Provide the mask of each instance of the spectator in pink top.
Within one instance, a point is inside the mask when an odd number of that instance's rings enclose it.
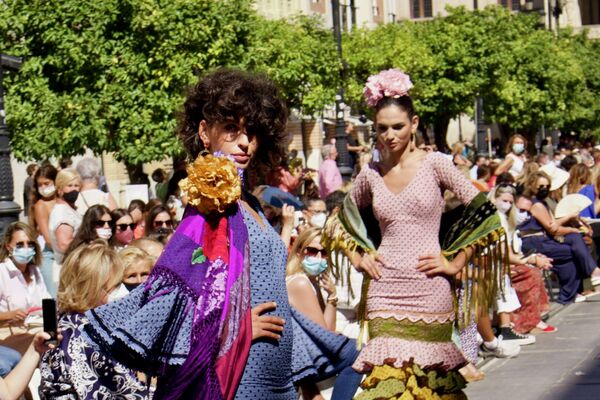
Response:
[[[319,169],[319,192],[321,199],[325,199],[329,194],[337,190],[341,189],[343,183],[341,174],[335,160],[336,160],[338,153],[334,145],[330,144],[327,144],[322,147],[322,155],[324,160]]]

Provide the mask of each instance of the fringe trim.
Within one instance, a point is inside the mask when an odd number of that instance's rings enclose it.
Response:
[[[504,293],[504,280],[500,278],[505,274],[509,274],[508,247],[508,240],[503,228],[499,228],[486,236],[453,252],[441,252],[445,257],[451,260],[461,251],[471,250],[471,256],[466,260],[465,265],[460,274],[460,279],[451,280],[456,318],[459,329],[464,329],[469,325],[472,315],[479,309],[487,310],[493,303],[498,292]],[[458,293],[457,289],[465,291],[465,301],[460,309],[458,305]]]

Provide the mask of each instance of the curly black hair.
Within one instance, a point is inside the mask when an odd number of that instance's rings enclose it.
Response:
[[[239,121],[243,118],[247,132],[258,139],[258,149],[253,161],[254,166],[272,167],[278,165],[286,153],[287,137],[285,131],[288,113],[287,108],[278,88],[271,80],[264,76],[235,69],[217,69],[203,76],[198,83],[189,90],[179,120],[179,124],[177,132],[188,155],[191,159],[195,159],[204,148],[198,136],[199,124],[203,119],[209,125],[232,119]]]

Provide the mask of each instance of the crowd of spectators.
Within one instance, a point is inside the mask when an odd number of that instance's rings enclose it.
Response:
[[[179,168],[170,174],[159,168],[153,174],[156,196],[149,201],[134,200],[120,208],[107,189],[97,160],[85,158],[74,168],[46,163],[26,169],[29,176],[25,195],[28,223],[16,222],[6,229],[0,250],[0,375],[7,377],[0,390],[8,390],[3,385],[14,385],[14,374],[28,380],[32,374],[18,365],[37,363],[41,352],[42,395],[49,399],[58,385],[69,384],[81,391],[86,382],[76,382],[77,374],[71,373],[68,384],[60,366],[46,362],[50,354],[65,354],[65,343],[79,341],[82,360],[95,350],[86,347],[77,327],[85,322],[83,312],[124,296],[146,280],[182,216],[187,198],[176,183],[185,178],[185,169]],[[562,305],[583,301],[597,294],[595,286],[600,283],[600,271],[597,266],[600,241],[600,150],[588,144],[559,143],[556,148],[548,138],[535,150],[524,137],[517,134],[509,138],[503,159],[476,154],[468,143],[455,143],[448,157],[498,209],[509,243],[510,274],[501,277],[505,289],[490,309],[479,309],[470,333],[478,340],[479,352],[466,357],[471,363],[462,370],[467,380],[482,380],[485,375],[476,369],[478,356],[516,357],[521,346],[535,344],[535,335],[555,332],[556,328],[545,322],[552,301]],[[319,241],[328,216],[340,206],[353,182],[344,182],[336,160],[338,152],[334,141],[322,146],[322,162],[319,171],[303,168],[303,161],[294,155],[268,174],[266,184],[252,192],[260,201],[268,221],[279,231],[289,250],[287,281],[290,304],[323,328],[356,338],[358,334],[357,307],[362,276],[345,261],[342,271],[330,271],[326,260],[341,254],[327,254]],[[150,380],[106,357],[100,366],[108,372],[108,380],[97,383],[117,390],[148,396]],[[70,321],[74,329],[62,333],[64,343],[53,349],[43,345],[44,334],[41,330],[41,302],[48,297],[57,299],[61,319]],[[377,158],[377,145],[358,144],[354,136],[347,150],[353,152],[354,176],[366,162]],[[90,366],[64,358],[61,363],[85,376]],[[319,392],[325,388],[302,388],[305,397]],[[454,208],[453,195],[445,195],[448,213]],[[429,152],[435,148],[422,142],[417,145]],[[573,201],[574,193],[588,200],[583,203]],[[344,368],[339,369],[351,380],[357,378]],[[353,127],[349,123],[347,133],[352,137]],[[117,387],[118,382],[127,382],[127,387]],[[357,355],[350,355],[348,366]],[[112,379],[116,373],[124,379]]]

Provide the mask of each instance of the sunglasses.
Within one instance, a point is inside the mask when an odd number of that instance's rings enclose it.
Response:
[[[165,226],[166,227],[171,228],[173,224],[174,223],[170,220],[167,220],[163,221],[155,220],[154,223],[154,227],[157,228]]]
[[[305,250],[306,254],[309,256],[315,257],[320,254],[322,257],[325,256],[325,250],[323,249],[319,249],[314,247],[308,246],[310,247],[306,247]]]
[[[126,231],[128,227],[132,230],[134,230],[137,226],[137,224],[136,223],[132,223],[130,224],[118,224],[117,223],[116,228],[117,226],[120,231]]]
[[[31,248],[35,248],[35,242],[33,241],[28,241],[26,242],[20,241],[16,243],[15,248],[25,248],[23,247]]]
[[[537,187],[538,190],[546,188],[546,189],[550,189],[550,185],[541,185]]]
[[[100,228],[105,227],[112,228],[113,222],[112,220],[108,221],[100,220],[96,220],[95,222],[94,220],[94,225],[96,228]]]

